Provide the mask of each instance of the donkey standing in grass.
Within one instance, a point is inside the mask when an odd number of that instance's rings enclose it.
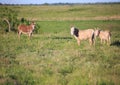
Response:
[[[93,45],[94,41],[94,30],[92,29],[80,30],[74,27],[71,27],[71,35],[75,35],[74,36],[76,39],[79,46],[82,39],[83,40],[89,40],[90,45]]]
[[[33,21],[31,24],[27,26],[27,25],[22,24],[18,26],[18,31],[19,39],[21,34],[21,33],[26,34],[28,34],[29,38],[30,38],[35,27],[35,23]]]
[[[95,38],[98,36],[100,38],[101,42],[102,45],[103,42],[108,44],[109,46],[111,42],[111,32],[107,30],[102,31],[104,30],[95,29]]]

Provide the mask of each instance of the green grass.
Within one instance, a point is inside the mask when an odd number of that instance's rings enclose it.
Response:
[[[119,9],[120,4],[114,4],[110,5],[80,5],[74,6],[76,5],[70,6],[9,6],[13,9],[19,11],[18,19],[23,17],[29,19],[33,18],[37,20],[36,23],[41,27],[37,28],[38,33],[34,32],[32,37],[29,41],[28,35],[21,35],[21,39],[19,41],[17,33],[14,32],[6,33],[0,30],[0,85],[120,85],[120,34],[120,20],[106,19],[101,20],[96,20],[95,17],[99,17],[101,16],[105,17],[112,16],[120,16]],[[88,41],[82,41],[80,46],[77,45],[77,42],[74,37],[70,35],[70,26],[74,26],[80,29],[85,29],[98,27],[102,29],[107,29],[111,31],[112,35],[111,42],[111,47],[104,44],[101,44],[99,39],[97,39],[95,46],[90,46]]]
[[[119,24],[120,20],[106,21],[98,21],[92,20],[94,21],[87,20],[89,21],[40,21],[36,23],[40,25],[40,33],[38,34],[33,34],[33,36],[31,40],[28,39],[28,36],[24,35],[22,35],[20,41],[19,40],[17,34],[18,33],[13,33],[1,34],[0,37],[0,67],[1,65],[0,72],[0,84],[5,85],[12,85],[16,83],[18,84],[25,85],[119,85],[120,83],[120,65],[119,67],[120,59],[120,55],[119,51],[120,51],[119,45],[120,41],[119,40],[118,45],[114,43],[120,39],[119,32],[120,32],[119,28],[120,26]],[[110,46],[105,45],[100,43],[99,38],[95,46],[90,46],[88,42],[86,41],[81,42],[81,46],[78,46],[76,41],[73,36],[70,35],[70,27],[68,27],[72,24],[73,24],[81,29],[86,29],[89,27],[93,28],[98,26],[102,28],[102,29],[106,29],[107,28],[111,30],[112,34],[112,45]]]

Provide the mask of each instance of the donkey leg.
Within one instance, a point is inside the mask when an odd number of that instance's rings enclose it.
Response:
[[[19,31],[18,32],[18,37],[20,40],[21,33],[23,32]]]
[[[107,42],[108,41],[104,39],[103,41],[105,45]]]
[[[31,39],[31,33],[29,33],[28,37],[29,35],[29,39]]]
[[[92,45],[95,45],[95,41],[96,40],[92,39]]]
[[[107,40],[107,45],[110,45],[111,42],[109,37]]]
[[[78,45],[80,45],[80,40],[78,38],[77,41]]]
[[[111,43],[111,39],[109,35],[109,46]]]
[[[102,39],[100,39],[101,41],[101,45],[102,43]]]
[[[93,40],[91,39],[89,39],[89,44],[92,45],[93,45]]]

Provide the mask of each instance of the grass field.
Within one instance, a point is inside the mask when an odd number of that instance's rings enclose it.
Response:
[[[106,20],[111,19],[120,19],[120,4],[106,4],[108,5],[102,4],[104,5],[100,4],[96,4],[98,5],[74,5],[54,6],[55,5],[51,6],[44,6],[46,5],[40,6],[14,6],[13,9],[18,11],[19,12],[18,15],[19,15],[18,18],[22,18],[21,17],[32,20],[42,21],[46,20],[48,21],[55,20],[59,21],[62,20],[60,21],[69,20],[103,20],[108,19]],[[10,7],[12,8],[11,5]]]
[[[15,10],[19,10],[19,14],[18,18],[23,17],[30,19],[34,18],[36,20],[36,24],[40,24],[39,33],[35,34],[34,32],[31,40],[30,41],[26,35],[22,35],[20,41],[18,38],[17,33],[12,32],[8,33],[4,33],[0,34],[0,85],[120,85],[120,19],[116,20],[116,18],[112,19],[106,19],[107,16],[116,16],[114,15],[120,16],[120,9],[118,8],[120,5],[116,4],[117,5],[102,5],[96,6],[97,5],[64,6],[16,6],[12,6]],[[88,41],[82,41],[80,46],[78,46],[76,41],[73,36],[70,35],[70,26],[73,25],[80,29],[84,29],[98,27],[102,29],[107,29],[111,31],[112,35],[110,47],[104,44],[101,44],[99,39],[97,39],[95,46],[90,46]],[[101,8],[101,11],[92,14],[91,10],[97,10],[97,6]],[[96,20],[95,18],[101,16],[106,18]],[[68,10],[71,11],[69,15],[67,12]],[[29,13],[29,10],[32,10],[32,13]],[[105,9],[109,11],[105,12]],[[81,20],[82,17],[85,20]],[[45,14],[47,15],[42,15],[42,13]],[[57,11],[60,13],[55,13]],[[81,12],[82,9],[83,15]],[[52,12],[49,10],[53,10]]]

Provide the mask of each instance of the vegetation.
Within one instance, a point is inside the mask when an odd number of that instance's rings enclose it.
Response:
[[[9,31],[14,30],[15,32],[16,29],[14,28],[16,28],[18,23],[19,23],[17,19],[17,11],[16,11],[12,9],[7,7],[1,6],[0,9],[1,7],[0,13],[1,11],[0,16],[0,29],[5,30],[7,33],[7,31],[11,32]],[[3,29],[3,28],[4,28],[5,29]]]
[[[101,15],[105,17],[109,16],[120,15],[119,11],[118,13],[119,8],[115,8],[120,6],[118,5],[103,5],[107,8],[112,7],[112,9],[116,9],[118,10],[111,10],[111,13],[105,13],[105,9],[101,9],[101,14],[97,13],[92,16],[90,14],[90,10],[93,10],[93,7],[95,6],[94,10],[98,10],[96,5],[89,5],[88,8],[83,8],[88,6],[79,5],[81,6],[24,6],[10,6],[10,8],[19,11],[17,18],[24,21],[23,17],[28,20],[36,20],[37,27],[36,32],[34,32],[30,41],[26,35],[22,35],[20,41],[18,38],[17,32],[13,32],[5,33],[0,34],[0,85],[119,85],[120,83],[120,46],[120,24],[120,20],[105,19],[101,20],[97,20],[93,17],[98,17]],[[104,45],[106,44],[101,44],[99,39],[97,39],[95,46],[90,46],[87,41],[82,41],[80,46],[78,46],[76,41],[73,36],[70,35],[70,27],[72,24],[80,29],[83,29],[99,27],[104,30],[107,29],[111,31],[112,35],[111,46]],[[79,16],[79,8],[82,8],[83,15]],[[62,11],[69,10],[71,14],[68,16],[67,12]],[[78,16],[78,20],[73,19]],[[82,16],[86,19],[81,20]],[[30,9],[32,10],[31,15],[30,14]],[[54,12],[59,11],[59,14]],[[102,7],[101,5],[97,7]],[[51,9],[53,11],[50,13]],[[42,13],[45,14],[46,15],[42,15]]]

